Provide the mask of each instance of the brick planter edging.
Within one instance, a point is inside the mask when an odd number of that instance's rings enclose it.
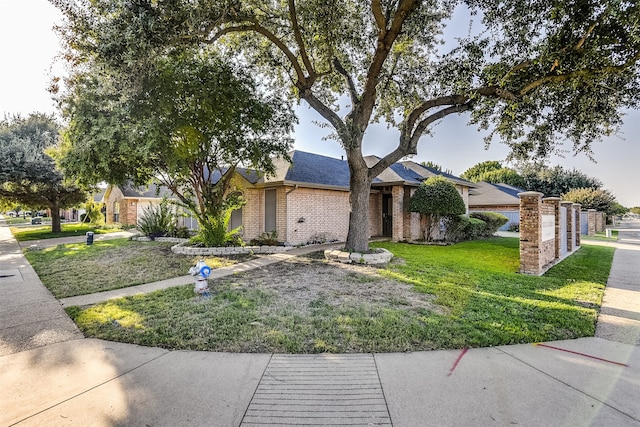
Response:
[[[389,251],[380,247],[376,253],[369,254],[356,252],[349,252],[330,249],[324,250],[324,255],[328,260],[341,262],[344,263],[353,263],[370,265],[385,264],[389,262],[393,258],[393,254]]]
[[[154,241],[161,242],[170,242],[178,244],[171,247],[171,251],[176,254],[194,256],[228,255],[247,254],[267,254],[282,253],[295,248],[292,246],[242,246],[218,247],[191,247],[183,245],[190,240],[186,239],[167,237],[157,237]],[[131,240],[144,241],[152,241],[147,237],[135,237]]]

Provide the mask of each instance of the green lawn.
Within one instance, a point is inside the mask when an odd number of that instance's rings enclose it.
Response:
[[[21,228],[15,227],[11,227],[11,231],[16,239],[19,241],[29,241],[63,237],[82,236],[91,231],[97,234],[102,234],[123,231],[123,229],[115,227],[105,228],[94,224],[78,223],[63,223],[61,226],[61,233],[51,233],[51,224],[47,225]]]
[[[250,272],[216,282],[210,299],[200,300],[194,297],[192,286],[178,287],[150,294],[114,300],[88,308],[69,307],[68,312],[87,336],[167,348],[221,351],[310,353],[319,352],[383,352],[490,346],[577,338],[594,335],[596,318],[613,257],[613,248],[586,245],[540,278],[518,274],[518,239],[497,238],[448,246],[430,246],[384,243],[374,245],[389,249],[398,259],[379,272],[383,279],[366,272],[348,274],[351,286],[365,287],[373,292],[366,298],[356,299],[338,292],[320,292],[318,297],[304,304],[288,301],[268,284],[283,281],[286,277],[276,268],[260,272]],[[306,280],[297,282],[298,287],[322,286],[332,279],[331,270],[341,268],[312,258],[303,262],[322,272],[317,282],[305,275]],[[391,296],[382,301],[376,298],[376,288],[382,279],[409,289],[410,297]]]
[[[39,250],[26,250],[25,255],[38,274],[44,285],[58,298],[81,295],[153,282],[180,276],[187,274],[189,267],[195,264],[197,258],[174,254],[169,250],[173,243],[150,242],[138,242],[125,239],[96,241],[93,245],[79,244],[60,245]],[[212,269],[237,262],[226,258],[206,258],[208,264]]]
[[[585,242],[587,243],[590,241],[616,241],[618,238],[618,230],[612,230],[612,237],[608,238],[605,232],[598,232],[593,236],[581,235],[581,242]]]
[[[16,217],[12,218],[12,217],[5,216],[5,219],[8,225],[30,225],[31,223],[31,217],[27,217],[23,219],[22,217]],[[44,223],[50,223],[51,219],[47,217],[44,217],[40,219]]]

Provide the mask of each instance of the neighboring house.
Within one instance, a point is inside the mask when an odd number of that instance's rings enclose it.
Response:
[[[84,208],[84,204],[82,204],[82,207],[65,209],[60,209],[60,215],[61,219],[66,221],[73,222],[81,220],[82,215],[86,213],[86,209]],[[104,189],[99,189],[101,190],[93,195],[93,201],[96,203],[100,203],[103,201],[104,193]],[[50,217],[50,212],[47,208],[47,213]]]
[[[106,206],[106,224],[119,223],[126,225],[136,225],[138,221],[144,214],[144,210],[152,204],[159,204],[163,197],[172,198],[172,194],[167,188],[153,184],[148,187],[137,187],[128,184],[121,186],[109,185],[106,190],[104,196],[104,202]]]
[[[231,191],[240,191],[247,203],[232,214],[231,229],[242,224],[242,236],[246,242],[263,234],[275,232],[278,240],[294,244],[346,239],[350,212],[349,191],[349,167],[345,160],[295,150],[291,153],[292,163],[279,159],[275,160],[276,171],[275,176],[265,177],[240,168],[233,180]],[[469,191],[475,184],[410,161],[393,164],[372,182],[370,202],[370,236],[388,236],[395,240],[414,240],[422,238],[419,214],[407,212],[404,206],[420,184],[431,176],[442,175],[453,181],[468,207]],[[159,203],[156,189],[141,191],[128,187],[123,190],[112,186],[107,198],[107,222],[120,222],[124,224],[135,224],[142,213],[139,207],[142,203]],[[365,159],[370,166],[379,160],[376,156],[369,156]]]
[[[506,232],[511,224],[520,224],[520,199],[517,194],[525,191],[525,190],[509,185],[501,183],[497,184],[482,182],[477,182],[475,188],[471,189],[469,195],[469,212],[487,211],[496,212],[504,215],[510,220],[498,230]]]

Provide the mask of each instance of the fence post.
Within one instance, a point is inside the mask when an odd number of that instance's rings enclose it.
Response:
[[[575,216],[576,221],[575,222],[575,227],[576,245],[575,249],[578,249],[581,245],[581,204],[575,203],[573,205]]]
[[[588,212],[587,218],[588,222],[588,236],[595,236],[596,232],[596,210],[594,209],[590,209],[586,212]]]
[[[574,222],[575,215],[574,206],[572,202],[563,201],[559,204],[566,209],[566,221],[567,219],[566,229],[567,233],[566,237],[567,241],[567,253],[571,253],[574,248],[574,244],[575,226]]]
[[[551,205],[553,209],[555,217],[555,229],[554,233],[555,237],[554,252],[555,260],[560,259],[561,245],[561,240],[562,236],[560,236],[561,226],[560,221],[561,217],[560,212],[560,206],[561,198],[557,197],[548,197],[543,199],[543,203]]]

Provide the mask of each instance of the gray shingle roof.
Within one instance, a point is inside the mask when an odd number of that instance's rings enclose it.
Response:
[[[142,186],[134,186],[129,182],[119,187],[125,197],[140,198],[155,198],[170,197],[173,195],[168,188],[154,184],[150,184],[148,187]]]
[[[347,161],[345,160],[307,152],[295,150],[290,155],[293,163],[290,164],[280,159],[275,160],[277,170],[274,177],[263,177],[253,170],[242,168],[236,168],[237,172],[251,183],[277,184],[276,183],[294,184],[350,190],[350,173]],[[411,161],[406,161],[393,164],[372,181],[374,186],[394,184],[413,185],[417,186],[425,180],[434,175],[441,175],[451,179],[454,183],[474,187],[473,183],[465,181],[457,177],[423,166]],[[126,197],[146,197],[153,198],[165,195],[170,196],[170,191],[162,186],[159,191],[157,185],[152,185],[148,188],[126,185],[121,188]],[[375,156],[366,156],[365,161],[370,166],[380,159]],[[220,179],[220,172],[216,171],[213,175],[212,179],[213,183]]]
[[[477,182],[475,188],[470,191],[469,198],[469,206],[494,206],[519,205],[520,200],[517,194],[523,192],[524,190],[505,184],[495,184],[484,182]]]
[[[292,163],[289,167],[285,177],[285,181],[296,183],[317,185],[343,188],[348,189],[350,186],[350,173],[348,165],[346,161],[316,154],[299,151],[294,151],[292,156]]]

